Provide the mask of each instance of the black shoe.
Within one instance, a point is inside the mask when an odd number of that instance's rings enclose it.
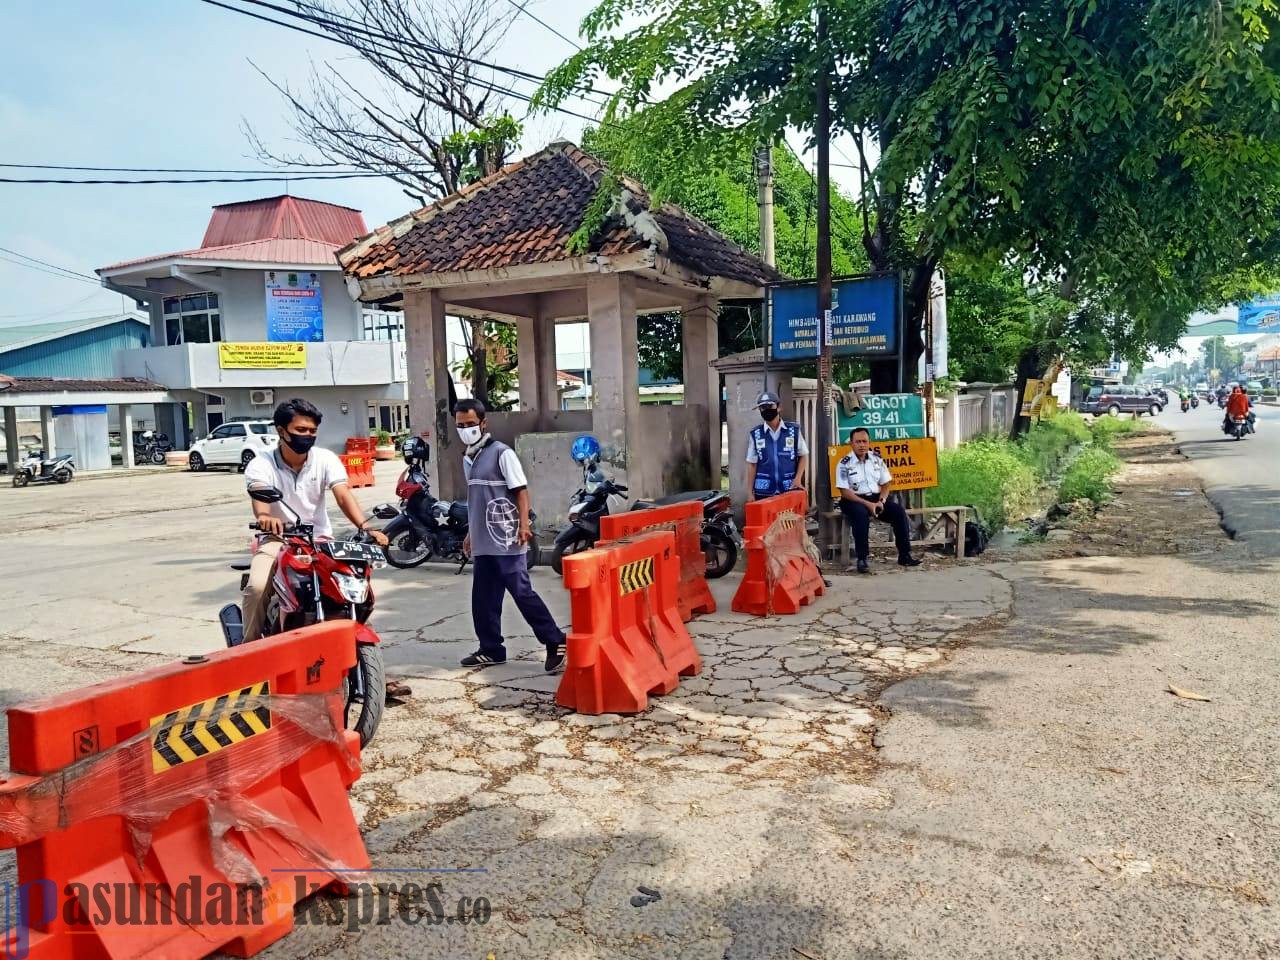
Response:
[[[494,657],[479,651],[474,653],[463,658],[460,662],[463,667],[485,667],[500,664],[505,662],[505,657],[501,658]]]
[[[856,563],[856,571],[860,574],[865,574],[869,573],[869,568],[868,561],[864,559],[858,559]]]
[[[921,566],[922,560],[909,555],[899,558],[898,563],[900,566],[909,567]]]
[[[547,674],[553,673],[563,665],[565,658],[564,650],[565,646],[563,642],[556,644],[549,644],[546,648],[546,657],[544,663],[544,669]]]

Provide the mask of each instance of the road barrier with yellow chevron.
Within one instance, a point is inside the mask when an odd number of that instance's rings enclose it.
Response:
[[[650,695],[669,693],[677,687],[680,677],[699,674],[702,663],[681,618],[678,602],[680,560],[676,553],[674,533],[656,530],[606,543],[564,559],[564,582],[571,599],[572,627],[567,639],[566,668],[555,697],[558,704],[587,714],[639,712],[646,709]]]
[[[27,893],[26,907],[6,935],[6,954],[44,960],[71,958],[203,957],[218,950],[249,957],[292,930],[296,891],[344,885],[344,879],[371,866],[346,793],[359,774],[359,737],[343,729],[343,680],[355,661],[355,623],[335,620],[9,709],[10,773],[0,781],[0,847],[17,849],[18,886]],[[68,909],[61,892],[103,882],[119,888],[114,896],[167,902],[142,936],[132,916]],[[181,892],[193,887],[231,890],[237,904],[249,901],[270,909],[229,911],[226,922],[211,925],[207,914]]]
[[[645,509],[605,515],[600,518],[600,540],[612,541],[648,530],[671,530],[675,536],[675,547],[679,562],[679,579],[678,604],[682,620],[688,622],[697,614],[715,613],[716,605],[706,580],[706,556],[702,550],[701,533],[703,518],[703,506],[701,501],[694,500]]]
[[[807,495],[802,489],[747,503],[745,510],[744,541],[747,552],[747,569],[732,602],[732,610],[761,616],[769,614],[792,614],[825,592],[824,582],[806,533]]]

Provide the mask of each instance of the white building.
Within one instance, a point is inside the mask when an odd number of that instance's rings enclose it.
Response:
[[[270,416],[275,403],[297,395],[313,402],[324,414],[321,444],[341,450],[347,436],[364,436],[376,428],[395,432],[408,427],[402,328],[398,315],[372,309],[353,299],[334,252],[368,230],[359,211],[314,200],[281,196],[216,206],[199,248],[124,261],[98,270],[104,286],[134,298],[149,309],[152,346],[117,353],[117,374],[157,382],[190,405],[189,413],[178,404],[156,413],[160,428],[180,443],[193,433],[201,437],[227,419]]]

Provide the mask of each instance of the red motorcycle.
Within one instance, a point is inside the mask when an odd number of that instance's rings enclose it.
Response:
[[[365,625],[374,607],[371,570],[386,565],[386,556],[381,547],[369,541],[367,534],[358,533],[348,540],[315,540],[313,526],[301,522],[301,518],[283,500],[283,494],[277,488],[258,488],[248,491],[252,499],[265,503],[281,503],[295,519],[283,531],[284,546],[279,554],[264,618],[263,636],[269,636],[327,620],[343,618],[358,621],[356,661],[346,680],[346,727],[358,732],[362,746],[368,743],[380,723],[385,705],[384,665],[378,635]],[[242,611],[238,604],[227,604],[218,614],[228,647],[244,643]],[[232,563],[233,570],[248,571],[248,562]],[[248,573],[242,573],[241,590],[247,585]],[[251,523],[248,528],[257,531],[258,523]]]

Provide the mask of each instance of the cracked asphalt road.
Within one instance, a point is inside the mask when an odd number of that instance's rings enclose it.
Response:
[[[414,696],[389,710],[352,796],[381,882],[438,880],[447,899],[485,897],[494,909],[489,923],[341,925],[342,901],[325,900],[327,924],[304,923],[268,952],[275,957],[656,958],[1139,957],[1265,957],[1280,950],[1276,772],[1276,575],[1219,533],[1214,512],[1198,497],[1167,510],[1167,489],[1197,482],[1167,452],[1128,468],[1119,508],[1081,527],[1074,542],[1034,546],[982,563],[938,562],[868,578],[835,577],[828,595],[796,617],[752,618],[726,613],[735,578],[714,584],[721,611],[691,625],[706,669],[639,718],[581,717],[555,708],[530,635],[512,610],[504,623],[515,660],[485,671],[462,671],[456,660],[472,649],[466,580],[445,567],[379,573],[379,624],[391,675],[408,678]],[[1,541],[27,558],[7,579],[29,603],[0,610],[0,654],[6,703],[219,645],[215,610],[236,593],[226,562],[245,542],[238,477],[163,475],[138,481],[100,480],[47,491],[66,500],[0,497]],[[80,518],[32,541],[21,529],[50,513]],[[546,570],[534,581],[564,623],[565,597]],[[111,510],[122,499],[166,508],[118,519]],[[1169,683],[1211,695],[1210,704],[1180,700],[1165,691]]]

